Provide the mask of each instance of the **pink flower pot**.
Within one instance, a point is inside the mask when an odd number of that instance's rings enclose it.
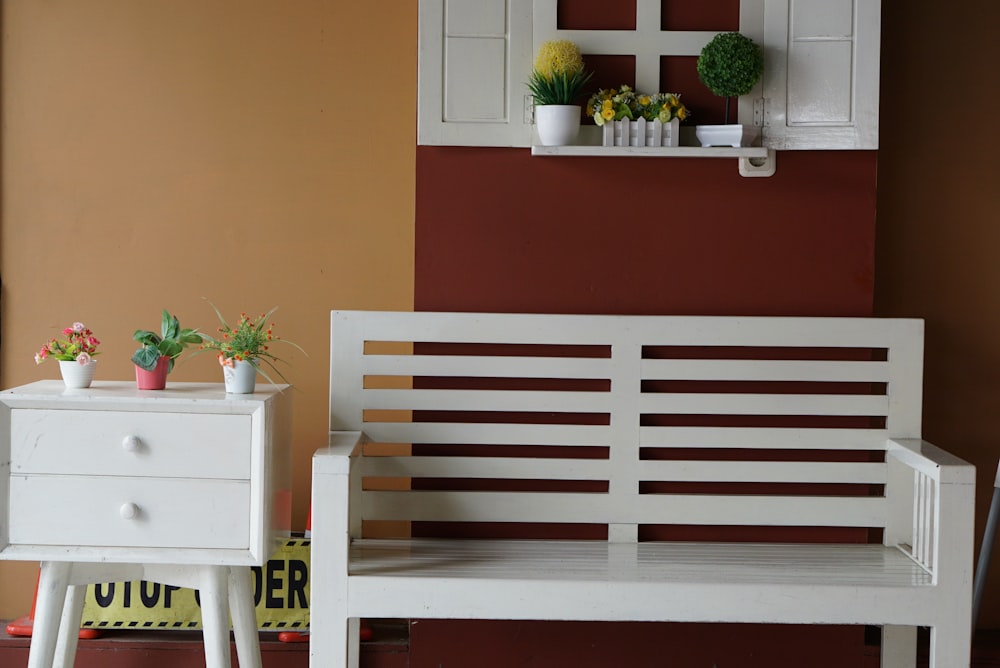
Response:
[[[161,356],[158,361],[155,370],[149,371],[135,365],[136,379],[138,390],[161,390],[165,388],[170,358],[165,356]]]

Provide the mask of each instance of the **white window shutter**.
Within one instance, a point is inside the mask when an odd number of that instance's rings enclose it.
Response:
[[[765,49],[764,92],[764,145],[774,149],[878,149],[880,24],[880,0],[764,0],[763,45]]]
[[[530,99],[526,83],[532,65],[532,0],[419,0],[418,117],[418,143],[424,145],[483,146],[529,146],[531,138]]]

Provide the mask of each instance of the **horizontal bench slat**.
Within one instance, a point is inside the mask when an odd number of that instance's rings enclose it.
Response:
[[[642,461],[637,475],[644,481],[677,482],[731,482],[754,483],[885,484],[887,475],[885,463],[803,462],[691,461]]]
[[[604,413],[610,411],[611,393],[593,392],[460,390],[459,390],[363,389],[365,408],[374,409],[453,411],[545,412],[586,413]]]
[[[486,423],[480,424],[456,423],[412,423],[368,422],[363,428],[372,441],[388,443],[483,444],[561,446],[607,446],[611,439],[611,428],[606,425],[551,425]]]
[[[586,379],[608,379],[613,370],[610,359],[503,356],[439,355],[367,355],[364,359],[362,370],[366,375],[387,375],[449,377]]]
[[[885,450],[889,447],[886,429],[836,429],[786,428],[666,427],[648,426],[640,428],[640,444],[644,447],[799,449],[806,450],[824,449],[831,450]]]
[[[380,519],[420,521],[476,522],[604,523],[608,521],[607,494],[526,492],[510,493],[505,492],[393,491],[364,491],[361,496],[365,509],[364,520]]]
[[[888,382],[889,367],[887,362],[831,361],[673,359],[647,359],[642,361],[641,372],[642,379],[655,380],[723,381],[796,381],[819,382]]]
[[[361,371],[367,375],[494,377],[576,379],[609,378],[614,370],[611,358],[597,358],[455,355],[365,355]],[[762,381],[853,382],[888,382],[888,363],[875,361],[728,360],[702,359],[644,359],[641,366],[641,378],[651,380]]]
[[[588,345],[633,344],[656,346],[717,346],[863,348],[885,348],[894,342],[922,336],[922,322],[915,320],[880,320],[865,318],[821,317],[641,316],[633,316],[424,312],[405,313],[405,323],[397,312],[364,312],[359,335],[368,341],[519,344],[569,344]],[[338,331],[337,322],[357,320],[359,313],[346,311],[332,313],[334,332]]]
[[[637,464],[638,478],[642,481],[677,482],[797,483],[885,484],[887,466],[883,463],[814,462],[680,461],[642,461]],[[480,479],[577,480],[608,480],[612,470],[608,459],[557,459],[489,457],[408,457],[366,457],[363,461],[362,475],[382,477],[423,477]]]
[[[709,525],[868,527],[883,527],[885,522],[885,501],[877,497],[848,497],[733,495],[638,495],[620,501],[622,508],[615,508],[616,498],[604,493],[431,491],[367,491],[362,493],[365,519],[457,522],[619,523]]]
[[[364,458],[363,475],[386,477],[424,477],[486,479],[578,480],[608,480],[610,465],[607,459],[563,459],[480,457],[368,457]]]
[[[888,400],[885,396],[691,393],[643,393],[638,400],[639,411],[644,414],[741,415],[885,416],[888,410]],[[365,409],[464,411],[600,413],[611,411],[613,395],[602,392],[449,390],[363,389]]]
[[[680,524],[734,526],[812,526],[838,527],[882,527],[885,523],[885,500],[879,497],[774,496],[738,495],[650,495],[639,496],[635,514],[640,524]]]
[[[644,414],[721,415],[756,415],[885,416],[888,412],[888,400],[886,396],[765,394],[681,393],[643,393],[639,400],[639,411]]]

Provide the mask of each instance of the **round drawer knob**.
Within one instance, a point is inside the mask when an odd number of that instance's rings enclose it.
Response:
[[[120,514],[122,518],[128,520],[135,519],[139,513],[139,507],[134,503],[129,502],[122,505],[120,509]]]
[[[139,450],[141,443],[140,439],[134,435],[126,435],[122,441],[122,446],[125,451],[130,452],[136,452]]]

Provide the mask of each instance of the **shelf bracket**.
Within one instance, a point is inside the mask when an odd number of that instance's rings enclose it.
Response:
[[[776,151],[773,149],[767,149],[767,158],[739,158],[739,171],[742,177],[768,177],[773,176],[776,170]]]

